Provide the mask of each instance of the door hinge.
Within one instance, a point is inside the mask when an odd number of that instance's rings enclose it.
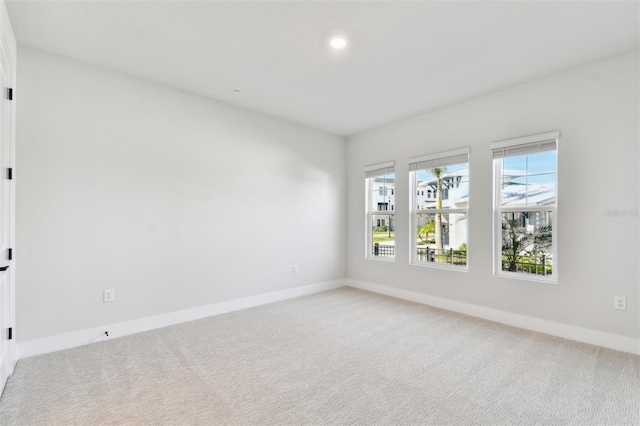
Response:
[[[11,168],[7,168],[7,178],[8,180],[12,180],[13,178],[13,169]]]
[[[8,100],[13,100],[13,89],[11,88],[7,88],[6,91],[6,96]]]
[[[8,260],[12,260],[13,258],[13,250],[14,249],[10,248],[8,250]]]
[[[13,331],[11,326],[9,329],[8,327],[8,340],[12,340],[13,336]]]

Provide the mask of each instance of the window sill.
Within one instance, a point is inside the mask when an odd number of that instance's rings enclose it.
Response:
[[[558,281],[556,277],[550,278],[545,278],[544,276],[534,275],[529,275],[521,273],[511,272],[505,272],[501,271],[493,274],[495,277],[511,279],[526,281],[536,282],[548,284],[558,284]]]
[[[368,256],[364,258],[367,260],[379,261],[384,262],[391,263],[395,262],[395,258],[391,258],[379,256]]]
[[[415,266],[427,268],[439,269],[455,271],[462,272],[469,272],[468,266],[459,266],[444,264],[433,262],[410,262],[410,266]]]

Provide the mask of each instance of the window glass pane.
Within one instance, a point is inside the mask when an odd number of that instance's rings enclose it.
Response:
[[[372,216],[372,230],[371,255],[375,257],[379,257],[394,258],[395,254],[395,226],[394,215],[384,214],[374,214]]]
[[[454,265],[467,265],[467,213],[418,213],[416,216],[416,260],[419,262],[433,262]]]
[[[368,179],[368,185],[369,191],[367,203],[367,211],[370,221],[370,229],[367,236],[366,249],[366,255],[370,258],[386,258],[393,259],[395,256],[395,229],[394,215],[389,213],[394,209],[395,203],[395,175],[393,171],[389,172],[381,171],[379,175],[370,176]]]
[[[395,204],[394,197],[394,185],[395,181],[393,172],[389,174],[376,176],[370,178],[370,185],[371,193],[369,199],[369,211],[371,212],[391,210],[391,206]]]
[[[501,175],[501,206],[513,206],[526,205],[527,188],[526,165],[526,154],[525,156],[507,157],[502,160]]]
[[[555,204],[556,175],[555,171],[556,151],[550,151],[541,153],[510,157],[502,159],[501,175],[500,179],[501,187],[501,206],[542,206]]]
[[[548,152],[527,155],[528,184],[527,197],[527,206],[536,206],[551,205],[555,204],[556,174],[556,151],[548,151]]]
[[[528,212],[502,213],[501,217],[502,225],[502,271],[516,272],[526,274],[552,276],[553,270],[552,211],[539,211],[537,212]]]
[[[460,163],[443,167],[431,169],[420,169],[415,172],[415,192],[416,190],[415,206],[417,210],[452,208],[468,208],[469,186],[469,172],[468,163]]]
[[[529,174],[555,174],[556,170],[556,151],[547,151],[542,153],[530,154],[527,156]]]

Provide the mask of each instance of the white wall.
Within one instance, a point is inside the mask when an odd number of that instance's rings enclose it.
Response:
[[[639,339],[639,218],[605,218],[604,209],[638,209],[640,189],[638,167],[639,114],[638,53],[630,54],[443,109],[350,138],[346,146],[340,138],[131,77],[20,46],[19,57],[17,184],[17,335],[21,342],[339,278],[359,280]],[[553,130],[562,131],[559,152],[559,284],[548,284],[493,277],[490,142]],[[470,269],[468,273],[408,266],[408,212],[407,158],[465,146],[471,146]],[[364,260],[364,165],[396,160],[396,262]],[[628,311],[612,310],[614,295],[627,296]],[[107,305],[101,302],[103,288],[116,288],[116,301]],[[300,267],[299,275],[289,273],[292,263]]]
[[[341,278],[345,277],[346,148],[344,139],[131,77],[21,46],[19,50],[19,97],[17,165],[17,258],[20,264],[17,298],[17,330],[20,341],[33,339]],[[115,288],[116,302],[102,303],[102,289]],[[290,274],[293,263],[299,265],[299,275]]]
[[[605,217],[605,209],[639,209],[638,143],[639,139],[639,58],[636,52],[463,103],[352,137],[348,141],[348,278],[374,283],[637,339],[639,335],[639,222],[638,217]],[[492,271],[492,163],[489,146],[490,142],[556,130],[562,132],[559,143],[558,256],[558,285],[494,277]],[[470,160],[471,185],[469,228],[469,273],[409,265],[409,240],[408,158],[467,146],[471,147]],[[394,263],[364,259],[364,165],[396,160],[396,259]],[[613,296],[627,296],[627,311],[613,310]]]

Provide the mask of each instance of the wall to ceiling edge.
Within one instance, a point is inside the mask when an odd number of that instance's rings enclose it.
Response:
[[[21,343],[249,297],[341,280],[345,277],[346,148],[345,139],[115,72],[20,45],[18,54],[20,91],[17,124],[17,257],[20,263],[17,297],[17,334]],[[115,289],[116,302],[102,303],[103,289]],[[298,274],[292,274],[292,265],[298,265]]]
[[[637,216],[607,217],[605,210],[637,210],[639,206],[639,79],[638,52],[633,52],[449,107],[351,137],[347,142],[348,168],[348,278],[364,287],[382,286],[390,294],[405,292],[509,314],[548,321],[635,339],[636,345],[640,336],[639,285],[639,229]],[[552,284],[495,277],[492,271],[492,162],[489,143],[500,140],[560,130],[558,192],[558,284]],[[407,158],[470,146],[470,160],[469,273],[409,265],[409,199]],[[365,259],[364,194],[364,165],[396,161],[396,260],[392,263]],[[626,296],[627,311],[613,310],[614,296]]]

